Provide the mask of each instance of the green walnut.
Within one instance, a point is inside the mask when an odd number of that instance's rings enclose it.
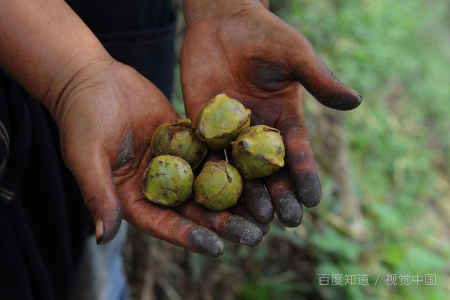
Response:
[[[193,194],[192,188],[194,180],[194,176],[191,167],[186,161],[179,157],[166,155],[154,157],[145,171],[143,178],[143,191],[146,198],[155,203],[167,206],[175,206],[190,198]]]
[[[248,179],[252,179],[269,176],[280,168],[284,166],[285,149],[282,136],[278,130],[274,128],[262,125],[258,125],[250,127],[242,132],[239,136],[236,141],[232,142],[232,153],[237,166],[241,171],[244,177]]]
[[[235,204],[241,194],[243,187],[242,179],[236,168],[235,168],[225,161],[220,161],[218,162],[207,162],[194,182],[195,200],[211,210],[224,210]]]
[[[207,146],[213,150],[221,150],[230,148],[230,142],[235,140],[242,131],[250,126],[250,110],[244,108],[242,104],[224,94],[220,94],[208,102],[197,115],[196,121],[199,133],[206,140]]]
[[[207,153],[207,146],[197,132],[190,119],[180,119],[173,123],[174,124],[165,123],[158,127],[153,136],[151,142],[151,147],[153,154],[157,156],[164,155],[169,155],[181,157],[190,164],[194,171],[203,160]]]

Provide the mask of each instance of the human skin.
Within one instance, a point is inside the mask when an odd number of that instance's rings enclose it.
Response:
[[[172,210],[149,203],[143,196],[141,182],[143,172],[151,159],[150,140],[155,129],[163,123],[176,121],[179,117],[159,90],[134,70],[112,59],[95,37],[63,0],[32,0],[14,1],[0,0],[0,65],[33,96],[49,110],[59,128],[63,158],[79,184],[86,204],[95,222],[98,243],[105,243],[111,240],[118,231],[122,217],[143,232],[196,252],[216,256],[223,252],[223,244],[219,237],[254,246],[262,239],[261,230],[254,224],[227,212],[211,212],[191,201]],[[193,119],[204,104],[217,94],[224,92],[240,101],[252,111],[252,123],[272,126],[281,130],[286,142],[286,166],[264,181],[273,201],[267,196],[262,180],[244,180],[244,197],[246,206],[257,221],[267,224],[273,217],[274,207],[282,223],[293,228],[301,222],[302,210],[299,200],[307,206],[315,206],[320,198],[320,186],[303,119],[300,83],[325,105],[340,109],[352,109],[360,103],[361,97],[338,81],[317,57],[308,41],[299,33],[267,10],[268,1],[197,1],[185,0],[185,15],[188,28],[182,52],[182,82],[187,114]],[[243,215],[248,215],[240,205],[238,210],[230,210]]]
[[[73,174],[81,190],[85,203],[95,222],[97,243],[105,243],[113,239],[119,229],[122,218],[143,232],[195,252],[215,256],[222,255],[223,243],[219,237],[251,246],[257,245],[262,240],[262,233],[258,226],[243,218],[228,212],[213,212],[202,208],[194,200],[183,204],[179,210],[190,210],[190,214],[187,218],[173,209],[159,206],[147,201],[142,192],[142,176],[152,157],[150,143],[154,130],[165,122],[173,123],[179,117],[162,93],[150,82],[133,69],[114,60],[106,51],[93,34],[63,0],[26,0],[18,1],[0,0],[0,66],[49,110],[59,129],[62,154],[64,161]]]
[[[300,224],[303,214],[302,204],[307,207],[314,207],[319,203],[321,196],[321,189],[303,116],[302,86],[324,105],[333,109],[348,110],[356,108],[362,101],[361,96],[348,88],[336,78],[320,59],[309,42],[302,34],[268,10],[269,1],[247,0],[184,0],[184,11],[187,28],[181,55],[181,76],[186,115],[193,120],[204,104],[221,92],[241,102],[246,108],[251,110],[251,125],[266,125],[277,128],[283,136],[286,149],[285,166],[264,180],[244,180],[244,188],[243,197],[246,207],[256,220],[262,223],[269,223],[273,218],[275,210],[279,219],[285,226],[294,227]]]

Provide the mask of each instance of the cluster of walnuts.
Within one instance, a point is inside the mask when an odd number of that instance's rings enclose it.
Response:
[[[284,165],[285,148],[282,137],[277,129],[262,125],[250,126],[250,118],[251,112],[240,103],[224,94],[220,94],[207,103],[198,114],[196,119],[197,129],[190,119],[181,119],[172,124],[164,123],[156,130],[152,138],[151,145],[152,152],[156,156],[152,160],[144,173],[143,182],[143,191],[146,198],[155,203],[168,206],[175,206],[192,197],[194,193],[196,201],[213,210],[224,210],[235,204],[242,192],[243,187],[241,175],[248,179],[267,177]],[[237,169],[225,161],[213,162],[207,161],[195,180],[193,171],[201,164],[209,149],[216,151],[232,148],[233,156]]]

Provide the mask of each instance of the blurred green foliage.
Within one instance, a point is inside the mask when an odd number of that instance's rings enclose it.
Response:
[[[450,292],[450,229],[450,167],[450,76],[450,2],[446,0],[399,0],[271,0],[271,10],[298,29],[309,39],[321,58],[341,81],[361,94],[364,99],[362,105],[354,111],[336,114],[342,118],[342,130],[338,137],[348,158],[344,164],[348,189],[346,193],[336,192],[342,185],[326,159],[327,149],[317,152],[327,135],[310,127],[320,122],[319,118],[332,110],[320,108],[319,113],[314,99],[305,94],[305,116],[308,129],[318,134],[310,134],[312,147],[315,152],[323,190],[322,204],[306,211],[302,225],[295,229],[286,229],[276,226],[272,227],[269,238],[283,240],[312,256],[316,267],[307,286],[294,276],[280,282],[271,280],[271,272],[258,272],[244,281],[238,294],[240,299],[303,299],[299,291],[313,289],[324,299],[447,299]],[[320,286],[318,273],[352,275],[369,274],[369,285]],[[386,274],[398,274],[408,274],[412,277],[409,286],[389,286],[386,282]],[[238,254],[262,262],[269,258],[263,243],[256,251],[240,250]],[[425,282],[416,283],[411,281],[417,275],[436,274],[437,286],[425,286]],[[197,279],[202,270],[193,268],[193,274]],[[203,259],[193,255],[193,266]],[[223,260],[230,261],[225,254]]]
[[[450,135],[450,87],[449,83],[450,57],[449,21],[450,1],[326,0],[273,1],[273,8],[278,15],[298,29],[308,38],[326,64],[346,84],[364,96],[363,104],[355,111],[344,113],[344,132],[341,137],[345,143],[349,158],[349,181],[352,194],[356,199],[363,217],[363,222],[354,224],[351,216],[343,220],[344,224],[336,229],[332,222],[324,222],[317,228],[307,227],[309,244],[316,250],[318,260],[317,273],[344,274],[370,274],[369,286],[317,287],[324,299],[343,299],[339,290],[344,291],[346,299],[446,299],[448,294],[450,248],[448,226]],[[388,286],[385,280],[387,274],[408,274],[412,275],[436,274],[437,286],[426,286],[422,283],[405,286]],[[320,219],[325,220],[345,214],[331,201],[332,193],[323,195],[323,203],[318,207]],[[321,176],[324,191],[332,191],[333,176],[324,172]],[[352,236],[352,226],[359,226],[360,236]],[[374,282],[379,273],[380,277],[376,287]],[[313,151],[316,139],[312,136]],[[316,157],[320,167],[321,157]],[[333,199],[338,202],[347,199]]]

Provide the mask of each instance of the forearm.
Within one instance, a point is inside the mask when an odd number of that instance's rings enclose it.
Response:
[[[111,59],[107,52],[89,29],[63,0],[0,0],[0,66],[34,97],[48,108],[54,118],[58,109],[58,102],[63,95],[69,83],[73,81],[78,76],[82,76],[83,71],[88,65],[90,69],[103,68]]]

